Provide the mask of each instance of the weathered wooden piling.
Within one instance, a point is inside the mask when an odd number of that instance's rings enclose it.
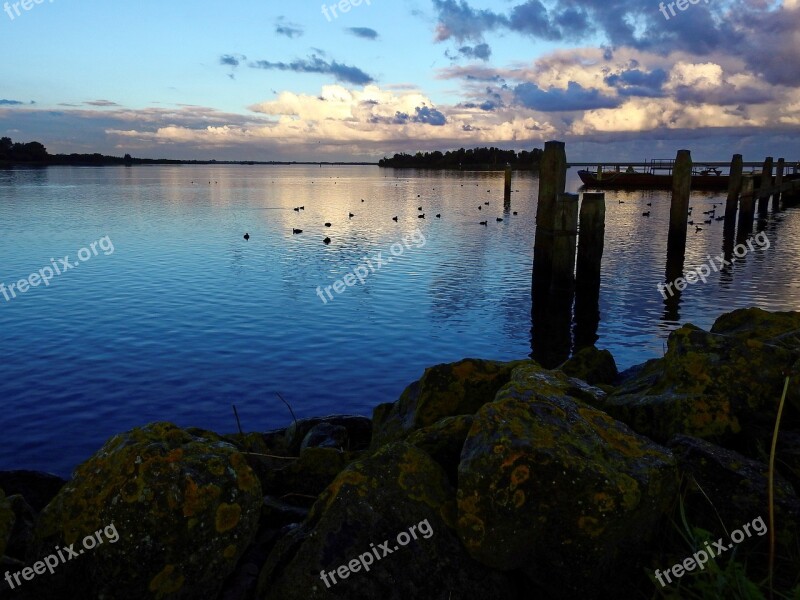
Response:
[[[729,183],[725,214],[725,220],[724,227],[730,236],[735,229],[736,219],[738,209],[738,203],[742,185],[743,162],[743,158],[741,154],[734,154],[730,167]]]
[[[604,250],[605,218],[605,193],[584,193],[580,211],[580,221],[576,270],[576,283],[579,288],[590,288],[599,287],[601,270],[602,257]]]
[[[775,184],[776,190],[773,196],[773,212],[777,212],[780,210],[781,192],[781,188],[783,181],[785,166],[785,158],[779,158],[777,162]]]
[[[566,155],[564,142],[554,141],[546,142],[539,169],[539,187],[534,248],[533,282],[534,294],[545,293],[549,290],[552,276],[553,251],[556,203],[560,194],[564,193],[566,185]]]
[[[574,340],[576,349],[594,345],[598,338],[597,333],[600,318],[599,307],[602,256],[604,251],[605,219],[605,193],[584,193],[581,204],[577,254],[574,328]]]
[[[579,196],[575,194],[562,193],[557,200],[555,210],[555,224],[553,248],[552,277],[551,288],[559,290],[567,290],[573,287],[574,281],[578,219]]]
[[[749,174],[743,177],[740,199],[738,230],[737,239],[745,239],[752,232],[755,209],[755,202],[754,179],[753,175]]]
[[[511,195],[512,175],[512,169],[510,165],[507,165],[505,169],[504,188],[504,199],[507,204],[510,200]]]
[[[688,211],[691,188],[692,164],[691,154],[690,150],[679,150],[676,159],[673,169],[673,178],[669,233],[668,234],[668,257],[684,257],[687,235]]]
[[[773,157],[767,157],[763,165],[758,196],[758,211],[760,217],[765,217],[768,211],[769,201],[773,184],[772,180],[773,166]]]

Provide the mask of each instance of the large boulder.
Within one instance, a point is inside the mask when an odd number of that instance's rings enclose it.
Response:
[[[241,453],[214,433],[195,429],[183,430],[169,423],[157,423],[113,437],[96,454],[77,468],[73,478],[44,510],[36,527],[37,558],[50,553],[55,545],[86,549],[84,555],[61,566],[55,576],[41,577],[25,585],[40,584],[36,598],[92,597],[111,600],[176,599],[214,599],[256,532],[262,500],[261,486]],[[86,543],[96,531],[99,542],[92,550]]]
[[[510,600],[514,596],[504,576],[492,572],[470,559],[451,528],[455,517],[454,494],[441,467],[422,451],[405,443],[394,443],[386,446],[373,455],[348,466],[325,491],[314,506],[306,523],[294,529],[275,547],[262,572],[258,597],[262,600],[309,600],[343,598],[351,600],[406,600],[410,598],[445,600],[449,598]]]
[[[712,532],[730,532],[760,516],[767,521],[769,504],[768,487],[769,467],[764,463],[749,459],[736,452],[720,447],[701,439],[680,435],[669,443],[685,481],[684,505],[688,522]],[[788,550],[795,543],[800,520],[800,500],[791,484],[777,472],[774,477],[774,498],[776,521],[779,525],[776,531],[778,541]]]
[[[773,424],[783,389],[786,373],[792,376],[785,417],[786,423],[797,422],[800,406],[800,350],[792,346],[793,334],[784,332],[784,337],[771,335],[779,328],[786,325],[786,318],[779,316],[771,327],[767,338],[755,332],[745,333],[741,315],[734,313],[733,317],[721,317],[711,334],[688,324],[670,334],[667,354],[661,359],[650,361],[633,376],[620,385],[599,407],[640,433],[663,443],[679,433],[709,439],[725,441],[740,433],[744,424],[751,426],[768,426]],[[762,312],[766,322],[771,323],[767,313]]]
[[[456,363],[442,364],[426,369],[421,379],[409,385],[395,403],[378,405],[373,414],[373,425],[372,448],[378,448],[387,443],[405,438],[411,431],[432,425],[446,417],[461,415],[472,415],[484,404],[493,400],[497,391],[508,382],[514,369],[518,366],[531,363],[532,361],[498,362],[476,359],[465,359]]]
[[[570,377],[580,379],[592,385],[613,385],[618,378],[618,370],[612,354],[607,350],[600,350],[593,346],[582,348],[558,368]]]
[[[652,547],[650,536],[676,494],[677,480],[675,462],[668,450],[633,432],[628,427],[584,403],[580,398],[596,401],[604,393],[558,372],[549,372],[533,367],[517,368],[510,383],[497,394],[497,399],[479,409],[462,452],[458,483],[458,533],[472,556],[490,568],[506,570],[521,569],[552,598],[598,597],[625,589],[631,578],[641,572],[641,560]]]

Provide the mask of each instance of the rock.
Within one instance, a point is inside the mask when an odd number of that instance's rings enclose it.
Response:
[[[26,501],[36,513],[40,512],[56,495],[67,481],[60,477],[47,473],[22,470],[14,471],[0,471],[0,486],[5,492],[7,496],[22,495]]]
[[[216,434],[196,429],[182,430],[169,423],[156,423],[113,437],[93,456],[77,468],[73,478],[44,510],[36,526],[37,556],[49,554],[54,546],[75,544],[76,551],[96,531],[104,541],[79,558],[62,565],[55,575],[28,582],[26,586],[42,582],[38,598],[78,597],[82,594],[118,600],[215,598],[256,532],[262,500],[261,487],[242,454]]]
[[[442,364],[426,369],[421,379],[409,385],[396,403],[379,405],[373,413],[373,434],[372,447],[377,448],[392,441],[402,439],[413,430],[432,425],[445,417],[461,415],[472,415],[484,404],[493,400],[497,391],[510,380],[512,371],[518,366],[532,363],[532,361],[500,362],[475,359],[465,359],[456,363]]]
[[[304,438],[301,444],[300,451],[310,447],[325,448],[343,449],[350,447],[348,430],[344,426],[327,423],[321,423],[311,428]]]
[[[617,366],[611,353],[607,350],[598,350],[595,346],[582,348],[558,368],[570,377],[580,379],[592,385],[602,384],[613,385],[618,376]]]
[[[795,374],[788,398],[785,416],[787,425],[797,420],[800,403],[800,380],[795,375],[800,372],[800,354],[784,346],[744,337],[741,333],[734,336],[706,332],[687,324],[670,335],[667,352],[664,358],[648,362],[635,376],[623,383],[598,407],[632,427],[636,431],[659,442],[665,442],[678,434],[725,441],[740,433],[743,425],[768,426],[774,422],[776,405],[782,394],[785,372],[791,371]]]
[[[744,340],[752,340],[780,346],[800,353],[800,312],[770,312],[757,308],[748,308],[733,311],[722,315],[716,320],[711,329],[711,333],[735,337]]]
[[[292,504],[310,507],[322,491],[331,483],[350,461],[352,455],[332,448],[305,448],[297,460],[287,461],[272,461],[273,468],[264,472],[262,483],[264,493],[279,498],[289,498]]]
[[[10,501],[5,495],[2,489],[0,489],[0,558],[6,554],[7,546],[16,522],[16,516]]]
[[[687,492],[684,500],[687,519],[691,524],[722,535],[735,529],[759,516],[768,521],[768,465],[749,459],[735,452],[697,438],[680,435],[671,440],[669,444],[687,481]],[[781,524],[776,536],[786,551],[796,540],[796,534],[800,521],[800,502],[793,487],[777,472],[774,479],[776,522]]]
[[[334,415],[326,417],[302,419],[291,425],[284,431],[289,453],[295,456],[299,454],[302,444],[309,432],[321,424],[325,424],[335,427],[343,427],[347,432],[347,438],[349,445],[343,450],[352,451],[360,451],[369,447],[372,433],[372,420],[366,417],[353,415]]]
[[[373,455],[349,465],[323,493],[304,524],[295,528],[276,546],[262,571],[257,598],[264,600],[308,600],[342,598],[350,600],[407,600],[411,598],[434,600],[453,598],[483,600],[487,598],[505,600],[513,597],[509,584],[502,575],[493,573],[471,560],[448,525],[452,524],[455,510],[453,492],[440,466],[422,451],[403,442],[386,446]],[[353,565],[353,573],[328,575],[342,565]],[[378,548],[386,542],[389,554]],[[321,577],[321,570],[326,570],[327,584]],[[398,541],[398,535],[403,532],[407,535]],[[379,553],[380,559],[375,558],[372,549]]]
[[[458,479],[458,468],[464,443],[474,420],[472,415],[461,415],[443,419],[433,425],[415,431],[406,439],[407,443],[424,451],[443,468],[451,484],[456,488]]]
[[[650,537],[676,494],[676,467],[671,453],[575,397],[598,398],[603,393],[559,372],[546,372],[533,366],[516,369],[510,383],[497,393],[497,400],[480,408],[464,446],[458,472],[458,532],[471,556],[493,569],[520,570],[542,587],[544,598],[602,597],[607,594],[624,595],[634,577],[641,577],[643,560],[652,548]]]
[[[8,497],[7,500],[14,514],[14,525],[11,531],[5,553],[10,557],[22,560],[27,556],[34,540],[34,526],[36,517],[34,511],[22,496],[17,494],[13,496]]]

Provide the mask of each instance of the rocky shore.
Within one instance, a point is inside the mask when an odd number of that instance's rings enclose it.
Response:
[[[767,598],[771,540],[775,547],[771,581],[777,598],[800,598],[800,314],[746,309],[722,315],[708,333],[689,324],[672,333],[664,356],[619,374],[610,352],[585,348],[557,370],[545,370],[531,360],[502,363],[473,359],[431,367],[395,403],[376,406],[372,418],[345,415],[301,420],[280,431],[229,435],[156,423],[115,436],[76,469],[69,482],[43,473],[0,472],[0,598],[138,600],[147,599],[270,600],[345,599],[499,600],[597,598]],[[768,468],[774,427],[784,397],[774,469]],[[715,547],[727,550],[698,568],[698,553]],[[775,517],[769,531],[742,529],[757,520],[770,526],[770,495]],[[112,524],[119,538],[107,535]]]

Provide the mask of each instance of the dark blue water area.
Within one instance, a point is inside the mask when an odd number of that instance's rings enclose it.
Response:
[[[288,424],[292,418],[275,393],[280,392],[300,417],[339,413],[370,414],[376,404],[393,401],[426,367],[467,357],[512,360],[531,354],[531,271],[538,183],[532,174],[515,174],[510,214],[503,209],[503,173],[464,173],[382,170],[376,167],[161,166],[157,167],[0,169],[0,281],[8,286],[66,257],[80,265],[8,301],[0,294],[0,432],[0,469],[40,469],[66,475],[114,434],[160,419],[226,433],[237,429],[231,406],[236,404],[245,430],[267,430]],[[611,349],[621,369],[661,355],[669,332],[685,321],[706,328],[724,311],[754,305],[773,310],[800,310],[800,215],[792,209],[771,216],[764,226],[771,247],[757,247],[729,270],[687,288],[675,314],[667,314],[656,285],[664,280],[669,195],[662,192],[608,193],[598,347]],[[722,251],[722,223],[713,223],[700,232],[689,231],[686,268],[701,264]],[[370,272],[340,293],[324,290],[362,265]],[[719,195],[695,194],[691,203],[705,211]],[[571,171],[568,189],[576,191],[580,183]],[[82,247],[92,255],[83,263],[77,257]],[[650,218],[640,215],[649,201],[653,204]]]

